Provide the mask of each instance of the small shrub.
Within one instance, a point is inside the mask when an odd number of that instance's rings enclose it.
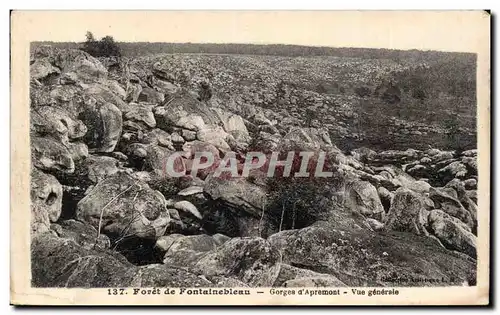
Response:
[[[310,175],[309,177],[296,177],[293,175],[299,172],[302,159],[299,155],[299,150],[283,150],[280,159],[285,160],[288,152],[295,151],[294,159],[292,164],[290,176],[283,176],[284,167],[277,167],[275,176],[267,180],[268,194],[268,205],[266,208],[266,215],[271,224],[279,231],[290,229],[304,228],[319,220],[327,220],[331,211],[334,207],[334,194],[336,190],[334,187],[338,181],[338,173],[335,172],[333,164],[327,158],[323,170],[334,171],[334,177],[315,177],[314,175],[317,163],[317,157],[313,156],[309,161],[307,170]]]
[[[91,32],[87,32],[86,41],[81,49],[86,52],[92,56],[97,57],[113,57],[111,56],[120,57],[121,55],[121,50],[117,43],[113,40],[115,39],[111,36],[105,36],[99,41],[96,40]]]

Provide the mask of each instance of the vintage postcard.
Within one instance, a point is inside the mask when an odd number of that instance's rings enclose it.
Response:
[[[490,199],[490,13],[481,11],[15,11],[11,12],[11,144],[11,304],[20,305],[489,305]]]

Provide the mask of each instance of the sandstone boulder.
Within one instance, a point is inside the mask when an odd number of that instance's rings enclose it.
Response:
[[[384,217],[384,209],[381,202],[376,189],[373,185],[368,182],[364,181],[355,181],[347,185],[346,193],[345,206],[353,212],[357,212],[362,214],[368,217],[377,218],[382,221]]]
[[[40,80],[44,73],[51,74],[49,64],[55,68],[59,69],[61,74],[72,73],[77,76],[78,81],[85,83],[95,82],[101,80],[106,79],[107,75],[107,69],[95,58],[83,51],[78,49],[59,49],[49,46],[51,47],[39,48],[34,52],[33,57],[35,61],[45,65],[48,69],[42,71],[39,66],[35,67],[33,75],[37,76]]]
[[[94,183],[101,181],[112,175],[116,174],[119,170],[118,166],[118,162],[115,158],[106,156],[101,156],[91,155],[86,159],[84,163],[87,170],[87,177]]]
[[[31,138],[31,158],[34,166],[43,170],[50,171],[59,171],[65,173],[73,173],[75,169],[75,165],[71,154],[68,150],[67,147],[52,138],[46,137],[39,137],[35,136]]]
[[[144,130],[145,129],[150,128],[156,128],[156,121],[152,110],[153,106],[152,105],[136,104],[132,103],[128,112],[125,113],[125,120],[130,120],[145,126]]]
[[[249,182],[244,178],[237,178],[227,179],[213,176],[209,176],[205,181],[204,191],[211,199],[236,212],[242,211],[259,218],[266,200],[266,193],[263,187],[257,185]]]
[[[386,228],[397,231],[411,232],[420,235],[420,234],[429,235],[426,229],[428,212],[425,209],[421,197],[411,190],[403,188],[399,188],[395,193],[394,197],[392,200],[391,206],[387,215],[387,219],[385,223]]]
[[[402,232],[380,233],[371,232],[365,229],[353,229],[342,224],[319,223],[302,229],[283,231],[270,236],[267,241],[280,250],[283,258],[283,263],[308,269],[317,272],[332,275],[348,286],[414,286],[410,278],[432,278],[439,274],[443,282],[435,285],[461,285],[465,282],[474,285],[476,277],[474,260],[449,251],[438,245],[430,238]]]
[[[141,140],[142,143],[147,144],[159,145],[160,146],[165,147],[173,151],[175,150],[173,146],[173,145],[170,134],[160,129],[156,128],[145,133],[142,139]]]
[[[68,144],[70,139],[72,140],[81,138],[87,133],[87,127],[81,121],[72,117],[67,111],[60,107],[56,106],[41,106],[33,110],[30,121],[31,130],[40,135],[50,135],[62,143]]]
[[[49,233],[44,233],[34,239],[31,246],[32,268],[32,287],[94,288],[117,287],[213,287],[217,285],[199,276],[181,269],[158,264],[154,264],[138,267],[133,265],[118,253],[101,249],[97,250],[85,248],[69,238],[61,238]]]
[[[141,238],[156,239],[164,234],[170,219],[166,206],[166,201],[162,194],[157,191],[151,189],[148,185],[137,180],[125,173],[118,173],[99,182],[77,205],[77,219],[88,223],[98,230],[101,229],[104,234],[113,237],[135,236]]]
[[[457,198],[457,196],[454,196],[449,192],[442,188],[431,188],[429,197],[431,198],[435,205],[436,209],[440,209],[446,213],[460,220],[472,228],[474,227],[474,218],[472,214],[464,208],[464,207]]]
[[[109,249],[111,245],[110,240],[107,236],[102,234],[99,236],[97,230],[93,227],[89,225],[82,222],[71,219],[57,223],[51,224],[51,230],[55,232],[57,236],[63,239],[73,240],[72,241],[86,249],[93,249],[98,248],[105,249]]]
[[[469,227],[459,220],[451,216],[440,210],[432,210],[429,215],[429,225],[434,235],[436,235],[443,244],[448,248],[462,252],[476,259],[477,252],[476,247],[477,247],[476,238],[471,232]]]
[[[279,273],[281,261],[281,257],[278,251],[272,247],[270,243],[261,238],[233,238],[211,251],[206,253],[193,267],[193,271],[208,277],[222,276],[235,278],[253,287],[269,287],[274,283]]]
[[[63,190],[61,185],[54,176],[44,173],[36,168],[32,168],[31,173],[30,189],[31,207],[31,230],[32,236],[48,231],[50,228],[50,223],[58,220],[61,214],[62,208],[62,204]]]
[[[115,105],[106,102],[106,103],[92,105],[87,107],[81,114],[82,120],[87,127],[88,131],[85,136],[85,141],[89,147],[89,152],[112,152],[119,141],[122,130],[122,113]]]
[[[204,234],[200,235],[180,236],[175,238],[167,249],[163,259],[163,263],[169,266],[175,266],[181,268],[194,265],[203,255],[210,251],[215,250],[218,244],[211,236]]]

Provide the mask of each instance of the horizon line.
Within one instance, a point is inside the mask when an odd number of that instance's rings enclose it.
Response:
[[[407,52],[413,51],[425,53],[430,53],[435,52],[439,53],[460,54],[478,55],[474,52],[441,50],[432,49],[424,50],[415,48],[409,49],[399,49],[380,47],[347,46],[334,46],[312,45],[281,43],[268,43],[264,42],[260,43],[256,42],[185,42],[163,41],[123,41],[114,39],[116,43],[135,44],[161,44],[200,45],[242,45],[265,46],[271,46],[273,45],[303,47],[319,48],[338,49],[354,49],[377,50],[383,50]],[[82,44],[86,41],[73,41],[69,40],[65,41],[43,40],[30,41],[30,43],[42,43],[46,42],[63,44],[67,43]],[[110,34],[105,36],[111,36]]]

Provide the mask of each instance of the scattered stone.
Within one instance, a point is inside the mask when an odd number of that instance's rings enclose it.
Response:
[[[194,216],[199,219],[202,219],[202,216],[196,207],[191,202],[187,201],[179,201],[174,204],[173,207],[178,210],[192,214]]]

